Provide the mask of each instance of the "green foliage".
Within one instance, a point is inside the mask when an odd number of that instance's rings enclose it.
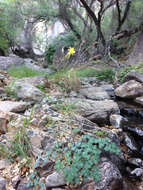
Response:
[[[103,69],[97,70],[96,67],[86,67],[88,68],[84,68],[77,70],[77,76],[80,77],[97,77],[97,79],[102,80],[109,81],[113,81],[115,76],[115,71],[114,73],[113,69]]]
[[[119,71],[119,79],[122,84],[123,80],[123,79],[126,74],[133,70],[134,70],[142,74],[143,74],[143,62],[140,63],[136,65],[127,66],[123,68]]]
[[[143,15],[142,8],[143,10],[143,5],[141,1],[139,0],[134,0],[131,5],[131,9],[128,15],[128,19],[126,20],[126,24],[125,22],[127,28],[131,30],[132,29],[136,27],[141,25],[142,23]]]
[[[68,33],[63,34],[65,35],[60,35],[54,39],[52,43],[48,44],[45,51],[45,58],[49,65],[50,64],[51,64],[53,60],[54,54],[56,50],[59,46],[60,43],[61,48],[64,47],[74,47],[76,44],[77,40],[73,33],[71,32]]]
[[[14,45],[16,41],[16,38],[20,31],[20,27],[21,29],[24,23],[24,16],[22,16],[18,2],[18,0],[13,1],[7,0],[0,2],[0,37],[0,48],[6,51],[9,47]]]
[[[43,180],[41,179],[40,178],[38,173],[36,169],[39,163],[40,159],[40,156],[36,161],[34,165],[34,169],[33,172],[31,172],[29,176],[29,180],[27,185],[28,189],[30,187],[32,187],[32,190],[37,190],[37,189],[41,190],[45,190],[45,184]]]
[[[48,64],[52,64],[55,51],[56,51],[56,46],[52,44],[51,44],[46,48],[45,52],[45,56],[46,60],[48,63]]]
[[[11,96],[15,98],[17,98],[17,97],[14,91],[12,90],[15,84],[15,80],[13,80],[8,84],[9,85],[5,87],[5,89],[7,96]]]
[[[77,40],[74,34],[75,33],[69,32],[67,33],[63,34],[65,35],[58,36],[56,40],[58,41],[56,42],[60,42],[62,46],[70,47],[74,47],[76,44]]]
[[[132,70],[132,67],[128,66],[130,67],[126,67],[122,69],[121,70],[119,73],[119,79],[122,84],[123,80],[123,79],[126,74]]]
[[[41,76],[45,75],[45,73],[38,71],[36,71],[25,66],[20,66],[16,67],[18,66],[14,66],[12,67],[7,71],[10,76],[17,78],[31,77],[36,76]]]
[[[101,137],[106,137],[108,133],[104,130],[93,130],[93,132],[96,136]]]
[[[49,80],[53,83],[54,83],[58,84],[61,88],[61,90],[65,92],[69,92],[73,90],[74,91],[78,91],[80,88],[81,87],[79,78],[75,69],[73,69],[73,68],[69,70],[70,69],[64,68],[66,69],[62,69],[54,73],[53,75],[49,76],[48,77]]]
[[[47,162],[49,160],[53,160],[55,164],[54,163],[54,167],[58,172],[62,172],[62,173],[65,178],[66,182],[67,182],[71,185],[69,186],[79,185],[83,182],[87,182],[89,178],[92,179],[96,182],[97,182],[101,179],[101,175],[99,170],[98,167],[98,163],[100,159],[100,156],[103,151],[108,151],[113,153],[117,155],[120,151],[114,143],[109,142],[108,138],[96,138],[92,136],[88,135],[83,135],[80,141],[73,143],[75,141],[73,141],[66,146],[60,143],[56,143],[52,150],[46,152],[45,160],[43,161]],[[36,178],[37,173],[35,172],[36,175],[33,175],[30,179],[29,184]],[[79,129],[74,129],[72,134],[74,137],[75,133],[79,132]],[[38,160],[37,161],[34,168],[36,168]]]
[[[65,114],[67,113],[71,113],[72,110],[76,109],[76,104],[75,106],[76,102],[71,103],[73,104],[63,103],[59,104],[61,103],[58,104],[57,102],[56,107],[57,108],[59,112],[61,112]]]
[[[120,55],[120,57],[122,53],[123,55],[125,48],[125,44],[122,44],[120,40],[114,39],[113,38],[111,45],[111,53],[113,53],[115,55]]]
[[[58,171],[62,171],[66,181],[70,183],[72,185],[79,184],[81,179],[84,181],[87,181],[89,177],[90,178],[91,178],[96,182],[100,180],[100,172],[98,168],[98,164],[100,156],[100,155],[103,150],[112,152],[118,155],[119,151],[115,145],[116,144],[110,143],[112,144],[109,143],[107,138],[99,138],[97,139],[88,135],[84,135],[83,137],[82,135],[82,140],[76,143],[69,145],[69,147],[62,148],[61,145],[57,145],[54,150],[49,156],[51,156],[55,161],[55,169]]]

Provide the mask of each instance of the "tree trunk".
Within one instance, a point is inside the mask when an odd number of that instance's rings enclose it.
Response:
[[[88,5],[85,0],[80,0],[80,1],[88,13],[89,15],[93,20],[95,24],[97,31],[97,38],[96,39],[97,41],[101,40],[103,46],[107,45],[106,44],[106,42],[103,34],[101,28],[101,18],[97,19],[96,15],[95,14],[92,10]]]

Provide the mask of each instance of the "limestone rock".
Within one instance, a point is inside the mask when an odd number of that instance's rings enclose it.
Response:
[[[135,100],[134,101],[139,104],[143,106],[143,96],[135,98]]]
[[[103,88],[99,87],[92,87],[90,88],[84,88],[79,90],[79,93],[85,97],[85,98],[95,100],[99,100],[110,99],[109,95],[107,93]]]
[[[0,160],[0,170],[2,170],[6,168],[7,166],[7,164],[5,160]]]
[[[135,98],[135,97],[143,95],[143,88],[142,84],[134,80],[130,80],[130,81],[124,83],[117,88],[115,90],[115,95],[122,98]]]
[[[131,173],[131,175],[135,176],[136,177],[141,177],[143,174],[143,169],[139,168],[134,169]]]
[[[109,115],[112,114],[119,114],[120,112],[119,108],[117,104],[117,103],[112,100],[95,101],[91,100],[75,98],[68,98],[64,100],[64,101],[69,104],[74,104],[75,108],[76,106],[76,111],[81,115],[92,121],[93,121],[98,124],[104,124],[109,122]]]
[[[23,100],[28,101],[40,102],[44,97],[45,96],[44,93],[39,90],[39,89],[28,83],[19,82],[15,82],[11,88],[11,90],[15,93],[17,97]]]
[[[6,186],[8,182],[6,179],[0,176],[0,190],[6,190]]]
[[[9,121],[13,120],[11,119],[16,119],[18,117],[17,114],[16,114],[9,112],[0,111],[0,133],[3,133],[1,134],[8,132],[8,125]]]
[[[128,158],[128,163],[135,166],[140,167],[142,167],[143,165],[143,161],[139,158],[130,158],[129,160]]]
[[[138,151],[138,147],[136,142],[135,141],[132,136],[126,133],[124,133],[124,142],[127,147],[132,151]]]
[[[17,80],[17,82],[24,83],[28,83],[36,87],[40,85],[48,87],[47,86],[48,81],[47,81],[46,77],[42,76],[36,76],[34,77],[28,77]]]
[[[114,189],[122,190],[123,188],[123,180],[119,170],[118,169],[115,165],[108,161],[106,161],[104,162],[99,165],[99,169],[101,173],[101,180],[97,183],[96,184],[93,182],[86,184],[80,189],[82,190],[92,190],[90,189],[95,190],[116,190]]]
[[[27,184],[23,184],[21,182],[18,186],[17,190],[33,190],[33,188],[31,187],[27,187]]]
[[[139,81],[137,82],[143,83],[143,75],[138,72],[134,70],[132,70],[132,71],[126,74],[123,79],[123,82],[128,82],[126,81],[132,80]]]
[[[36,135],[32,137],[31,136],[30,141],[32,146],[39,148],[41,148],[41,139],[40,135]]]
[[[10,112],[15,112],[16,113],[24,111],[28,108],[29,105],[25,102],[21,102],[7,101],[0,101],[0,109],[1,111]]]
[[[4,71],[8,69],[13,66],[18,66],[23,65],[24,61],[23,59],[17,56],[10,57],[0,56],[0,70],[3,70]]]
[[[120,115],[115,114],[111,114],[113,115],[110,115],[110,122],[113,127],[118,128],[123,128],[121,127],[125,124],[127,124],[128,120]]]
[[[52,187],[56,187],[66,185],[65,179],[64,178],[62,174],[60,173],[54,172],[53,174],[49,175],[46,179],[46,187],[48,188]]]

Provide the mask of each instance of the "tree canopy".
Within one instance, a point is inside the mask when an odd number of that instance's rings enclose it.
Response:
[[[0,47],[5,51],[9,47],[13,47],[17,42],[17,38],[18,34],[22,31],[27,23],[30,23],[27,26],[28,40],[32,40],[32,29],[37,22],[44,22],[47,24],[53,23],[59,20],[63,25],[67,33],[68,32],[72,32],[78,40],[79,44],[83,42],[87,44],[94,44],[98,44],[100,50],[106,54],[110,48],[109,47],[110,41],[114,38],[120,38],[126,35],[130,35],[140,30],[142,25],[143,15],[142,11],[143,6],[140,0],[75,0],[34,0],[30,1],[26,0],[4,0],[6,1],[0,0]],[[95,46],[97,49],[97,45]]]

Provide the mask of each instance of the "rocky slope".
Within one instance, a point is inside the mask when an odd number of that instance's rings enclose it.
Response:
[[[44,179],[46,189],[57,190],[68,189],[69,185],[65,180],[61,172],[57,173],[53,167],[54,160],[43,161],[47,149],[49,150],[53,147],[55,142],[61,142],[65,145],[72,141],[71,134],[74,129],[78,129],[73,140],[78,141],[84,133],[96,138],[102,138],[107,137],[110,143],[114,142],[119,149],[120,147],[120,153],[117,155],[105,152],[101,156],[98,166],[101,174],[101,180],[97,183],[89,179],[88,183],[81,184],[75,189],[88,190],[120,190],[143,189],[143,162],[142,158],[143,152],[143,146],[142,142],[143,132],[142,125],[132,126],[129,121],[131,117],[124,111],[131,109],[135,117],[139,120],[143,120],[143,110],[142,105],[143,87],[138,75],[134,78],[133,73],[128,74],[124,83],[115,89],[113,85],[104,82],[100,83],[94,78],[81,79],[81,88],[76,92],[65,93],[53,87],[47,86],[48,82],[46,78],[42,77],[24,78],[11,83],[12,79],[4,72],[0,71],[0,135],[0,189],[13,190],[29,190],[33,188],[27,186],[29,174],[33,169],[34,162],[39,158],[39,162],[35,168],[40,179]],[[116,99],[126,101],[127,98],[131,103],[135,104],[138,109],[128,107],[127,105],[122,107]],[[22,147],[23,142],[26,149],[26,154],[19,152],[19,143]],[[44,92],[38,88],[40,85],[44,86]],[[132,181],[130,186],[126,180]],[[8,162],[5,158],[9,158]],[[128,119],[124,116],[129,116]],[[138,116],[140,112],[140,118]]]

